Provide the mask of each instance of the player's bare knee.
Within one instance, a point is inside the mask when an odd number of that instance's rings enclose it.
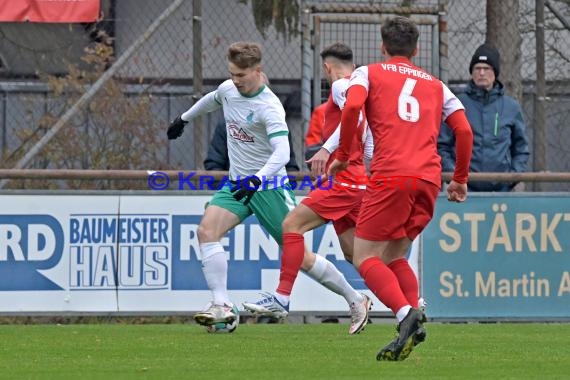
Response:
[[[297,222],[296,219],[293,214],[290,214],[283,220],[282,225],[282,229],[283,233],[298,233],[299,231],[299,227]]]
[[[372,256],[366,254],[362,255],[363,254],[360,255],[356,252],[355,252],[352,258],[352,263],[354,267],[358,270],[361,264],[367,259]]]
[[[301,269],[305,271],[309,271],[313,266],[316,260],[316,256],[315,253],[305,250],[302,264]]]
[[[213,242],[220,240],[216,238],[214,229],[206,225],[200,224],[197,229],[198,242],[202,243]]]
[[[354,267],[358,270],[362,262],[362,260],[359,260],[355,258],[354,257],[352,263]]]

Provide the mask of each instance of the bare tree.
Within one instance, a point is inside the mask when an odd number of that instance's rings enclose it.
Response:
[[[519,28],[519,0],[487,0],[486,5],[487,28],[486,35],[486,42],[492,44],[499,50],[501,57],[501,67],[500,80],[505,86],[507,93],[522,102],[521,48],[522,40]]]
[[[57,134],[35,159],[33,166],[44,168],[71,169],[113,169],[168,168],[166,153],[167,142],[163,138],[164,124],[152,114],[153,98],[148,88],[140,90],[137,96],[129,96],[125,85],[116,79],[109,79],[97,96],[92,99],[84,112],[79,113],[69,122],[69,126],[64,133]],[[19,128],[16,133],[21,143],[21,147],[11,155],[5,164],[10,167],[54,125],[60,119],[62,111],[70,108],[103,73],[115,55],[110,43],[98,42],[85,49],[85,54],[82,59],[88,67],[84,71],[75,64],[69,64],[66,76],[42,75],[50,90],[45,114],[41,117],[40,124]],[[68,181],[68,188],[84,188],[104,189],[112,187],[117,188],[134,188],[141,185],[140,181],[113,183],[106,181],[89,182],[81,181]],[[34,188],[57,187],[53,182],[35,181]],[[21,182],[13,181],[9,184],[13,187],[24,187]]]
[[[300,9],[299,0],[251,0],[251,4],[255,25],[265,39],[268,28],[273,25],[277,33],[283,36],[288,42],[293,37],[297,36],[299,32],[299,27]],[[247,4],[250,0],[238,0],[239,3]]]

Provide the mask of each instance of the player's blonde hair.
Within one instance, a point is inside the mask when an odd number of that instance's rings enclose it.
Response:
[[[252,42],[237,42],[230,45],[228,49],[227,58],[233,64],[242,69],[252,68],[261,63],[262,56],[261,47],[258,43]]]

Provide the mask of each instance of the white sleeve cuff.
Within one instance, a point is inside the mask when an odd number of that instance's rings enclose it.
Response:
[[[366,136],[364,144],[364,157],[366,160],[370,160],[373,156],[374,146],[372,134],[369,128],[367,126],[366,129]]]
[[[340,135],[340,124],[329,138],[323,145],[322,148],[326,149],[331,154],[337,149],[339,145]]]

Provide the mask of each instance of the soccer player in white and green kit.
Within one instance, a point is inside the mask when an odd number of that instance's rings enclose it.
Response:
[[[279,99],[266,85],[266,78],[261,69],[261,48],[259,44],[250,42],[236,42],[229,47],[227,56],[230,78],[219,85],[217,89],[207,94],[188,110],[173,121],[167,131],[168,139],[176,139],[182,134],[185,124],[206,113],[222,108],[227,130],[227,141],[230,164],[230,180],[235,182],[231,188],[225,187],[215,193],[206,210],[198,228],[198,237],[202,258],[202,268],[208,287],[212,291],[213,299],[209,308],[194,315],[195,322],[204,325],[211,325],[219,323],[231,323],[239,317],[229,298],[227,290],[227,256],[220,241],[226,233],[254,213],[261,224],[281,246],[282,244],[282,223],[285,217],[296,205],[295,197],[288,184],[285,166],[291,157],[284,109]],[[306,274],[336,293],[342,295],[348,301],[360,296],[348,283],[340,271],[325,258],[306,251],[302,267]],[[276,303],[280,315],[285,318],[289,307],[281,307]]]

